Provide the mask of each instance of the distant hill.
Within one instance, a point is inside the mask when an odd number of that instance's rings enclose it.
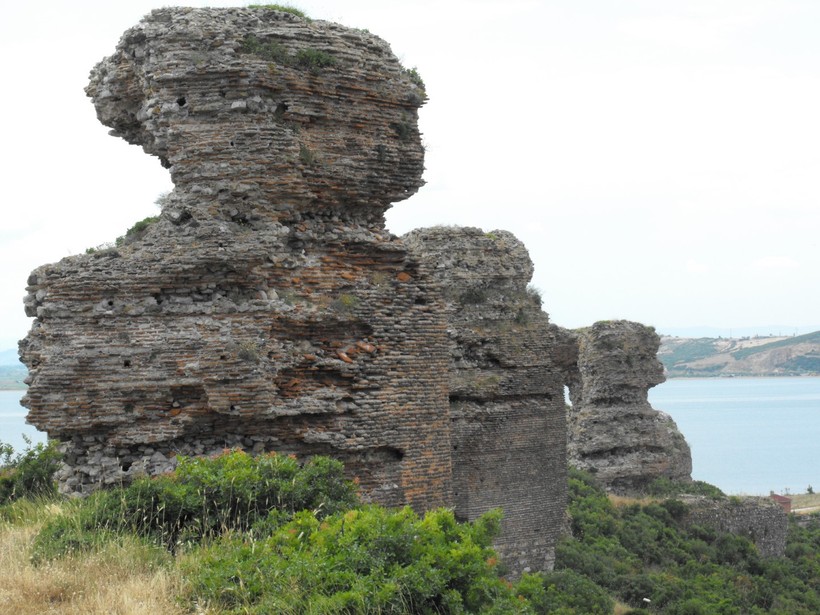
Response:
[[[27,368],[19,361],[17,349],[0,350],[0,390],[18,390],[25,389],[26,387],[23,381],[27,375]]]
[[[18,351],[15,347],[14,349],[0,350],[0,366],[21,366],[18,355]]]
[[[805,335],[784,337],[780,336],[729,338],[693,338],[662,336],[658,357],[663,363],[669,377],[753,376],[820,375],[820,330]]]
[[[0,390],[21,390],[26,388],[24,381],[28,373],[24,365],[20,364],[16,366],[0,366]]]

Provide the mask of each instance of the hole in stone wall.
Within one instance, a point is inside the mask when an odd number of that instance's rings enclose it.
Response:
[[[179,97],[176,101],[179,107],[183,107],[186,105],[187,101],[185,97],[183,96],[181,97]]]
[[[230,142],[230,146],[234,147],[235,145],[235,143],[232,139]]]
[[[131,367],[131,360],[129,359],[125,359],[123,362],[123,367]]]
[[[122,461],[120,465],[122,471],[127,472],[130,468],[132,464],[132,462],[128,461]]]
[[[108,306],[111,307],[114,305],[114,301],[112,300],[108,300],[107,303]]]

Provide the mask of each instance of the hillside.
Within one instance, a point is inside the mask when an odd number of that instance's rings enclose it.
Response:
[[[0,365],[0,390],[22,390],[26,388],[24,381],[28,373],[26,367],[22,365],[10,366],[6,366]]]
[[[787,376],[820,375],[820,330],[806,335],[784,337],[704,338],[690,338],[663,336],[658,355],[666,369],[668,377],[758,376]]]

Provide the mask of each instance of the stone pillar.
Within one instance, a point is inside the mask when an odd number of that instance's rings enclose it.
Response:
[[[593,473],[605,487],[617,492],[639,490],[658,477],[687,481],[691,480],[692,461],[689,446],[670,416],[651,407],[648,401],[648,389],[664,381],[663,367],[656,357],[660,341],[654,329],[639,323],[620,320],[599,322],[587,328],[576,330],[578,353],[576,370],[568,376],[572,405],[568,413],[568,448],[570,464]]]

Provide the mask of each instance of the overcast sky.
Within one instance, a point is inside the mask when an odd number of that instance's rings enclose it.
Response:
[[[542,290],[545,309],[556,324],[574,328],[604,319],[624,318],[654,325],[662,332],[709,324],[727,333],[754,326],[762,334],[804,332],[820,328],[820,2],[813,0],[422,0],[305,0],[295,4],[311,16],[369,30],[387,40],[406,67],[417,66],[430,98],[419,119],[427,149],[425,188],[388,212],[388,227],[398,235],[419,226],[451,224],[510,230],[526,242],[535,265],[534,285]],[[83,91],[92,65],[113,52],[121,33],[163,1],[40,1],[5,5],[0,26],[0,61],[3,75],[2,222],[0,229],[0,348],[12,347],[30,328],[22,306],[26,277],[35,267],[114,239],[139,219],[156,214],[155,197],[172,187],[166,170],[139,148],[107,135]],[[178,2],[190,6],[244,5],[240,2]]]

